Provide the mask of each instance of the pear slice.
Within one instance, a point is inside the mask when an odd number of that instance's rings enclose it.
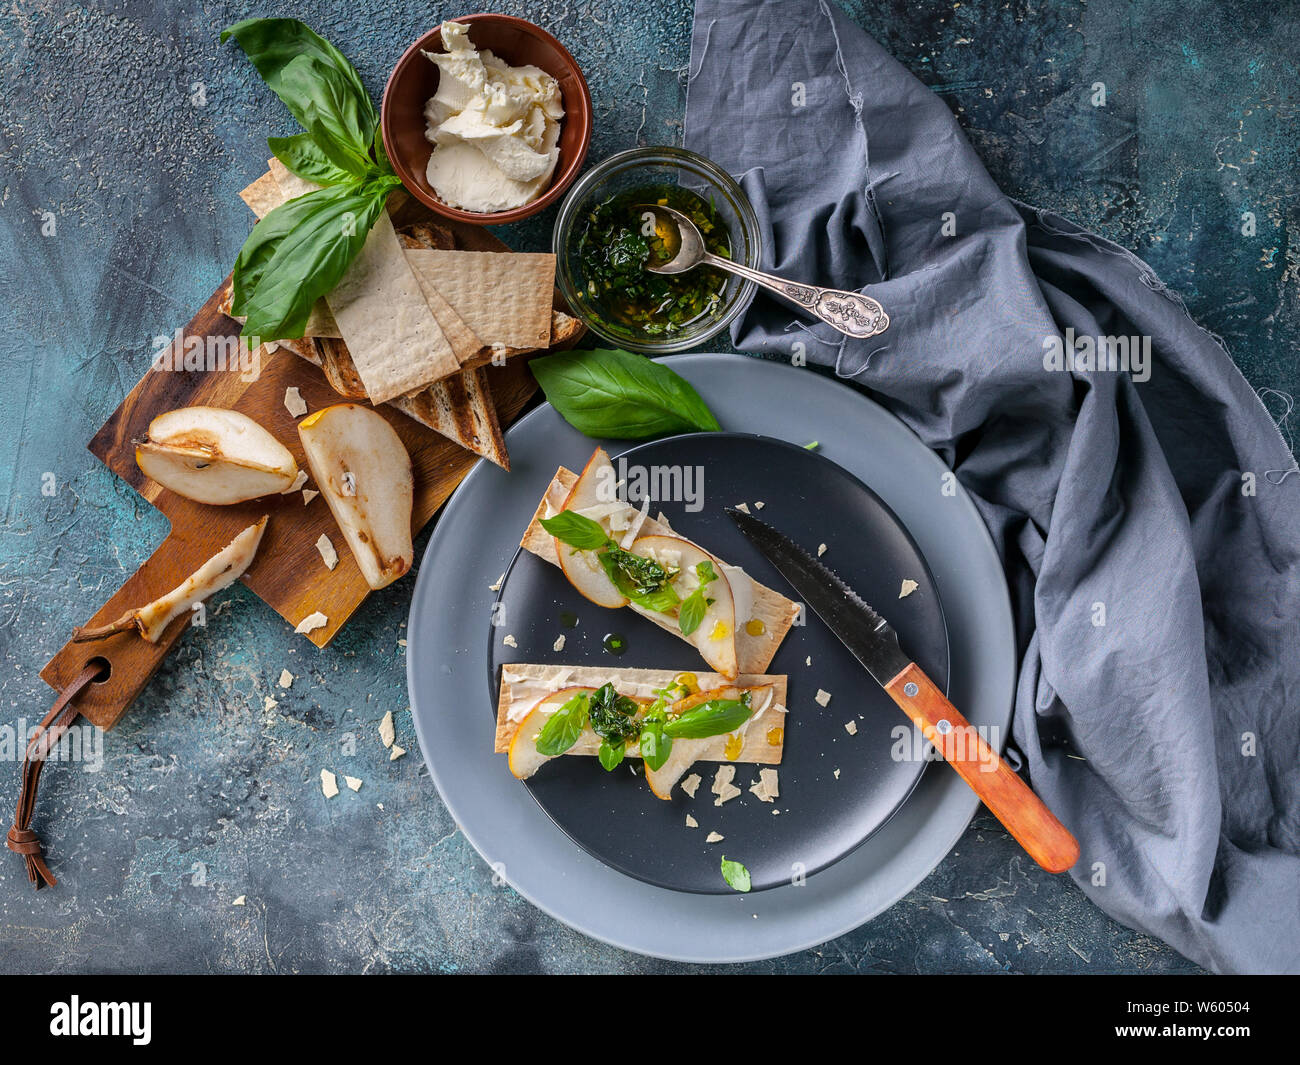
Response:
[[[567,579],[585,598],[598,605],[609,608],[619,608],[627,605],[629,601],[615,586],[596,557],[596,552],[579,550],[556,539],[554,544],[559,564]],[[614,502],[614,472],[607,453],[597,448],[565,500],[562,510],[580,511],[602,503]]]
[[[146,439],[136,446],[136,461],[143,474],[178,495],[206,504],[228,505],[282,492],[293,483],[299,471],[291,453],[258,423],[240,412],[216,407],[194,406],[166,412],[151,420]]]
[[[699,584],[695,569],[700,562],[709,561],[717,578],[705,586],[705,596],[713,601],[707,608],[700,624],[691,634],[681,635],[697,648],[711,668],[731,680],[738,675],[738,660],[736,646],[736,624],[733,594],[723,565],[720,560],[689,541],[665,535],[648,535],[637,539],[631,547],[632,553],[654,559],[666,567],[670,566],[680,570],[672,585],[683,602]],[[645,613],[644,609],[632,603],[632,609]]]
[[[414,479],[410,457],[397,434],[387,420],[370,407],[349,403],[324,408],[298,422],[298,432],[312,474],[371,589],[381,589],[408,572],[413,560],[412,521]]]
[[[576,694],[581,692],[592,693],[597,689],[581,686],[564,687],[542,698],[522,720],[509,747],[508,755],[510,772],[518,779],[528,779],[546,762],[555,757],[542,754],[536,750],[536,739],[551,716]],[[567,754],[595,754],[601,740],[588,727]]]
[[[196,604],[229,586],[245,572],[254,559],[268,520],[264,515],[258,522],[242,531],[226,546],[170,592],[148,604],[130,611],[108,625],[92,628],[78,627],[73,634],[73,642],[86,642],[105,638],[135,628],[149,643],[157,643],[169,624],[177,617],[187,612]]]
[[[667,760],[656,770],[645,764],[645,777],[653,794],[661,800],[672,800],[672,790],[686,772],[702,755],[710,742],[705,739],[674,739]]]
[[[704,755],[715,742],[715,737],[700,739],[674,738],[668,758],[658,770],[645,766],[646,780],[654,794],[661,799],[670,801],[673,788],[690,767]],[[768,685],[760,687],[743,689],[731,686],[702,691],[687,696],[673,704],[668,711],[670,719],[711,700],[738,700],[747,692],[755,693],[772,687]]]

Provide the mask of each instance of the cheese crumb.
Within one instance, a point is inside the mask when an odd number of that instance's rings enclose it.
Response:
[[[406,753],[406,749],[398,745],[394,744],[391,749],[390,756],[390,761],[394,761],[401,757]]]
[[[806,666],[810,667],[811,665],[811,656],[807,656],[806,659]]]
[[[333,798],[339,794],[339,790],[336,775],[332,772],[323,768],[320,772],[320,779],[322,791],[326,798]]]
[[[553,651],[558,652],[562,651],[566,642],[566,636],[561,633],[554,642],[553,647]]]
[[[345,775],[344,780],[348,788],[354,792],[359,791],[363,783],[361,778],[354,777]]]
[[[505,579],[505,573],[502,573],[494,583],[488,586],[488,591],[499,592]]]
[[[904,598],[916,591],[919,586],[915,580],[909,579],[904,579],[901,584],[900,593],[898,597],[900,599]]]
[[[856,722],[857,721],[851,720],[846,722],[844,726],[846,732],[850,735],[856,735],[858,730]]]
[[[701,776],[697,773],[692,773],[683,780],[680,785],[682,791],[693,799],[702,780]]]
[[[278,701],[271,696],[268,695],[264,697],[263,709],[265,713],[271,713],[278,705]]]
[[[686,826],[693,829],[699,827],[698,823],[694,817],[688,813],[686,816]]]
[[[819,688],[814,698],[817,703],[823,707],[827,706],[832,697],[831,694],[822,689]]]
[[[308,479],[308,473],[300,468],[292,484],[280,492],[281,495],[288,495],[298,491],[304,486]]]
[[[300,634],[306,634],[320,628],[325,627],[328,623],[328,617],[319,611],[315,611],[301,620],[295,628],[295,633]]]
[[[507,634],[503,640],[503,644],[508,647],[514,648],[518,648],[517,640],[513,634]]]
[[[381,721],[378,727],[382,743],[387,748],[392,747],[395,739],[395,726],[392,711],[387,711]]]
[[[824,543],[820,543],[817,549],[817,554],[820,558],[827,550],[827,545]]]
[[[735,509],[746,514],[750,514],[749,508],[747,504],[743,502],[736,504]]]
[[[759,780],[753,783],[749,789],[750,793],[754,794],[760,801],[772,803],[779,795],[778,772],[772,768],[760,769]]]
[[[840,777],[841,769],[837,768],[833,772],[834,777],[837,781]]]
[[[241,895],[231,902],[233,906],[246,906],[246,895]]]
[[[721,834],[712,830],[706,838],[706,843],[713,844],[723,841],[725,837]]]
[[[287,669],[282,669],[278,682],[281,689],[289,689],[295,678]]]
[[[297,418],[307,413],[308,407],[297,386],[291,386],[286,388],[283,401],[284,406],[291,416]]]
[[[338,563],[338,555],[329,537],[325,534],[321,534],[316,542],[315,546],[320,554],[323,562],[327,568],[332,571]]]
[[[304,506],[308,504],[321,493],[312,489],[303,488],[302,492],[303,504]]]
[[[766,504],[762,501],[756,501],[754,504],[754,508],[757,510],[761,510]]]
[[[717,797],[714,801],[715,806],[720,806],[741,794],[741,790],[732,783],[737,769],[734,764],[722,764],[718,769],[711,787],[712,793]]]

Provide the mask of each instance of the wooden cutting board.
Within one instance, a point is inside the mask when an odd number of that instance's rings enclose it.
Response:
[[[182,406],[205,405],[232,408],[254,418],[292,452],[301,470],[308,469],[295,424],[283,403],[286,387],[297,386],[310,412],[344,400],[330,388],[320,370],[285,349],[266,357],[255,380],[238,366],[225,369],[168,370],[152,367],[90,442],[89,450],[168,518],[171,528],[166,540],[86,623],[101,626],[174,588],[243,529],[265,514],[271,517],[255,560],[241,580],[284,618],[290,629],[316,610],[328,616],[328,625],[302,637],[323,648],[370,592],[322,496],[304,505],[301,491],[226,507],[204,505],[178,496],[144,477],[135,463],[134,445],[157,415]],[[46,664],[40,676],[58,691],[68,685],[91,660],[104,659],[110,676],[89,686],[78,700],[78,710],[97,726],[111,729],[191,622],[191,616],[176,619],[156,645],[129,631],[92,643],[68,643]],[[413,527],[418,533],[478,460],[477,456],[384,404],[376,408],[394,427],[412,456],[415,484]],[[518,415],[537,388],[523,355],[489,371],[489,381],[503,428]],[[218,310],[228,278],[183,330],[183,337],[235,337],[241,326]],[[511,250],[483,228],[437,220],[452,231],[458,249],[499,252]],[[327,570],[315,545],[322,532],[329,536],[340,556],[336,568]]]

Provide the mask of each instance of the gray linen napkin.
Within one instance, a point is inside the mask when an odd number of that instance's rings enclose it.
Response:
[[[762,295],[732,328],[742,351],[790,354],[800,342],[809,359],[868,389],[945,459],[975,498],[1003,556],[1024,654],[1013,729],[1035,788],[1081,840],[1074,880],[1108,915],[1165,940],[1197,963],[1222,971],[1300,971],[1300,473],[1270,416],[1223,349],[1136,256],[1058,217],[1013,201],[996,188],[945,104],[832,5],[804,0],[697,0],[684,142],[741,178],[763,226],[767,268],[796,279],[865,291],[886,305],[894,325],[879,338],[851,342]],[[1083,357],[1098,338],[1129,338],[1127,371],[1098,368]],[[1066,349],[1080,353],[1071,370],[1054,366]],[[1103,351],[1122,367],[1120,340]]]

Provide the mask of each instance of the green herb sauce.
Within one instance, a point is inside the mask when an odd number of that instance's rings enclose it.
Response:
[[[679,245],[676,229],[670,224],[648,230],[643,204],[669,205],[689,217],[699,229],[710,253],[731,258],[730,238],[715,206],[690,190],[674,185],[650,184],[624,191],[599,204],[589,213],[579,240],[578,256],[587,295],[602,319],[610,326],[650,336],[668,336],[715,310],[725,289],[727,274],[705,265],[677,275],[650,274],[646,265],[671,260]]]

